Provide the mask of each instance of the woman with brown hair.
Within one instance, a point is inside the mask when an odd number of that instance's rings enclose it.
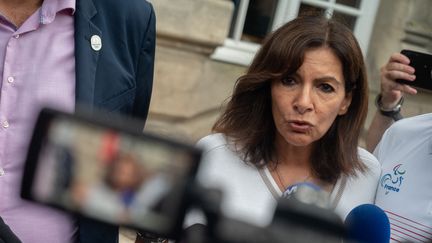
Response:
[[[380,173],[379,163],[370,153],[358,147],[358,140],[367,114],[368,92],[366,70],[361,50],[352,32],[342,24],[322,16],[302,16],[284,25],[267,37],[246,73],[238,79],[226,109],[212,128],[215,133],[200,140],[198,145],[204,148],[204,155],[198,178],[203,185],[223,189],[224,195],[222,209],[225,214],[262,225],[266,225],[270,222],[277,199],[293,190],[298,185],[303,183],[312,184],[324,191],[328,192],[330,204],[343,219],[355,207],[361,204],[373,202]]]

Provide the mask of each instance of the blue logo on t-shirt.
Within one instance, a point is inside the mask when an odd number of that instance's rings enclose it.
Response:
[[[401,169],[402,165],[403,164],[397,164],[393,169],[393,173],[389,173],[385,174],[381,177],[380,184],[385,190],[385,191],[386,196],[389,192],[399,192],[405,175],[406,171]]]

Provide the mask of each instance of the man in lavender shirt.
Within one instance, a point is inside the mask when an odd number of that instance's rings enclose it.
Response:
[[[0,216],[18,237],[24,242],[58,243],[75,241],[84,242],[118,242],[118,229],[115,227],[72,217],[67,214],[24,201],[19,196],[20,184],[25,156],[36,117],[41,108],[46,106],[72,112],[80,105],[99,108],[134,116],[142,119],[144,124],[148,111],[152,87],[155,40],[155,16],[151,5],[144,0],[0,0],[0,185]]]

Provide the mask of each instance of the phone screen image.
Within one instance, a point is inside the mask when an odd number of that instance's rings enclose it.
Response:
[[[414,51],[410,50],[403,50],[400,52],[410,59],[410,66],[414,67],[415,71],[416,79],[413,81],[401,80],[397,80],[398,82],[419,88],[425,90],[432,91],[432,55],[424,53]]]
[[[29,155],[36,159],[28,159],[26,171],[28,178],[23,181],[23,197],[34,201],[56,207],[91,218],[116,225],[123,225],[167,236],[173,235],[180,229],[184,213],[185,191],[188,183],[193,177],[196,170],[200,155],[199,151],[194,148],[145,134],[134,134],[87,120],[79,119],[71,115],[56,115],[52,112],[47,112],[43,117],[36,128],[43,133],[36,141],[32,141],[33,149]]]

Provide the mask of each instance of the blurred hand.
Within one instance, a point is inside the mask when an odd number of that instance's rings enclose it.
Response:
[[[400,53],[393,53],[387,63],[380,69],[381,73],[380,77],[381,81],[381,93],[382,97],[381,101],[384,108],[393,108],[398,102],[402,97],[404,93],[411,94],[416,94],[417,90],[408,85],[396,82],[397,79],[402,79],[410,81],[416,80],[414,75],[415,69],[409,65],[410,61],[408,57]]]

